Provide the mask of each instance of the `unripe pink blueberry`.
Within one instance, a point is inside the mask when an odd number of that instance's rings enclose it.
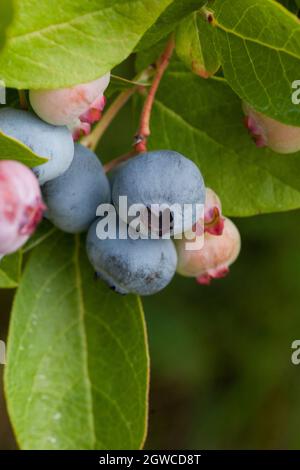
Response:
[[[206,188],[206,196],[204,214],[204,220],[205,232],[217,236],[221,235],[223,233],[224,225],[224,219],[222,216],[222,207],[221,202],[219,198],[215,192],[210,188]]]
[[[45,207],[42,201],[41,193],[38,181],[32,171],[22,164],[16,161],[2,160],[0,163],[0,258],[4,255],[11,253],[19,249],[29,238],[42,218]]]
[[[73,87],[53,90],[30,90],[29,95],[31,106],[38,116],[43,120],[54,125],[69,125],[87,113],[91,106],[99,107],[99,101],[103,100],[102,96],[110,81],[110,73],[108,73],[93,82],[77,85]]]
[[[223,235],[216,236],[209,233],[204,233],[204,244],[201,249],[191,250],[186,250],[186,239],[181,240],[176,243],[178,258],[177,272],[182,275],[188,277],[195,277],[200,284],[210,284],[211,280],[217,278],[221,278],[227,275],[229,271],[229,267],[237,258],[239,254],[241,245],[240,235],[238,229],[230,219],[224,218]]]
[[[79,118],[81,122],[86,123],[92,124],[100,120],[103,111],[106,104],[106,99],[103,94],[94,101],[86,112],[82,114]]]
[[[70,125],[68,127],[72,134],[73,138],[74,141],[78,141],[81,137],[86,136],[91,132],[91,124],[90,124],[86,122],[82,122],[78,119]]]
[[[293,153],[300,150],[300,127],[288,125],[275,120],[251,108],[247,103],[243,103],[243,109],[246,117],[245,120],[245,125],[252,136],[258,148],[259,147],[268,147],[272,150],[278,153],[285,154]]]
[[[208,233],[215,236],[220,236],[223,232],[225,219],[222,215],[222,207],[220,199],[216,193],[210,188],[206,187],[205,192],[204,219],[204,224],[202,219],[198,220],[198,222],[193,226],[191,230],[186,233],[188,239],[191,240],[197,236],[199,237],[203,235],[203,233]]]
[[[80,116],[77,120],[68,126],[73,136],[73,140],[75,141],[79,140],[82,136],[85,136],[89,134],[91,130],[91,124],[93,124],[101,119],[103,109],[104,109],[106,102],[104,95],[102,95],[95,100],[87,111]]]

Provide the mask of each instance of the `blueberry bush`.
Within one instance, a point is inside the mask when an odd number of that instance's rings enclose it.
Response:
[[[141,297],[156,294],[170,283],[176,273],[199,283],[199,295],[215,279],[225,277],[240,253],[242,243],[238,228],[229,218],[288,211],[300,208],[300,41],[299,0],[11,0],[2,0],[0,6],[0,79],[5,96],[0,111],[0,288],[15,290],[9,328],[4,386],[8,412],[19,447],[25,449],[139,449],[144,446],[147,434],[149,408],[150,364],[146,325]],[[157,239],[129,239],[99,240],[96,229],[104,214],[97,214],[99,204],[113,204],[120,216],[118,224],[127,234],[129,225],[122,218],[118,200],[125,195],[131,204],[143,203],[147,209],[142,218],[141,232],[146,235],[156,219]],[[203,221],[192,214],[192,222],[188,228],[194,244],[196,234],[203,232],[204,246],[187,252],[185,240],[176,240],[179,229],[171,214],[168,222],[172,237],[164,240],[160,216],[150,206],[157,203],[178,204],[179,210],[186,204],[204,204]],[[128,103],[132,106],[129,127],[136,130],[124,143],[113,126]],[[135,74],[129,76],[125,72],[127,60],[135,60]],[[109,145],[103,143],[112,128],[115,132]],[[115,154],[116,147],[122,147],[122,154]]]

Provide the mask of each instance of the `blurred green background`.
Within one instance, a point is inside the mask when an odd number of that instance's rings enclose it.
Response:
[[[242,236],[243,245],[240,257],[233,267],[228,278],[216,281],[210,287],[198,286],[193,279],[177,278],[163,293],[144,299],[144,304],[149,335],[151,363],[151,386],[149,432],[146,448],[155,449],[300,449],[298,426],[300,419],[300,368],[291,364],[291,344],[296,339],[300,339],[300,211],[283,214],[276,214],[236,220]],[[103,162],[126,152],[130,147],[136,128],[136,118],[131,102],[122,111],[100,143],[98,152]],[[2,391],[0,397],[0,449],[13,449],[15,445],[6,414]],[[13,292],[0,291],[0,339],[5,339]],[[134,76],[133,61],[129,60],[114,73],[130,77]],[[1,376],[4,369],[0,366]]]
[[[145,305],[149,331],[152,361],[152,391],[149,439],[147,445],[151,448],[266,449],[300,449],[298,426],[300,415],[300,368],[291,364],[291,343],[300,336],[299,294],[300,284],[300,263],[299,240],[300,212],[287,214],[260,217],[237,221],[242,234],[243,248],[239,261],[233,266],[229,277],[208,287],[197,286],[192,280],[177,279],[171,287],[160,295],[146,300]]]

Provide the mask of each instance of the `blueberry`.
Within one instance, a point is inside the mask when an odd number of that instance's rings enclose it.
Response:
[[[0,130],[5,134],[20,141],[38,155],[50,159],[47,163],[34,168],[34,171],[41,185],[50,180],[64,173],[71,164],[74,154],[74,145],[71,133],[66,127],[58,127],[47,124],[29,112],[10,108],[4,108],[0,110]]]
[[[202,249],[186,250],[186,240],[178,240],[176,243],[178,258],[177,272],[182,275],[188,277],[195,277],[200,284],[209,284],[212,279],[221,278],[228,274],[229,270],[229,266],[235,262],[240,252],[241,246],[241,239],[238,229],[230,219],[224,218],[222,233],[218,235],[206,232],[204,236],[204,245]],[[189,241],[189,243],[196,243],[196,241]]]
[[[111,199],[110,188],[109,183],[102,166],[97,156],[85,147],[79,144],[75,144],[75,151],[74,158],[70,167],[63,175],[45,184],[42,189],[44,200],[48,208],[46,216],[59,228],[65,232],[76,233],[87,230],[96,217],[96,210],[99,204],[104,203],[109,203]]]
[[[288,125],[273,119],[261,113],[250,107],[247,103],[243,103],[243,109],[246,116],[245,120],[245,124],[254,141],[258,147],[268,147],[275,152],[283,154],[288,154],[298,152],[300,149],[300,127]]]
[[[205,228],[205,232],[215,236],[222,235],[224,227],[224,218],[222,215],[222,205],[219,196],[210,188],[206,188],[206,197],[204,215]]]
[[[184,210],[184,204],[190,204],[192,208],[193,212],[190,222],[185,228],[190,229],[197,219],[196,212],[196,204],[204,204],[205,200],[205,188],[202,176],[198,168],[193,162],[177,152],[165,150],[144,153],[130,160],[120,168],[116,175],[114,175],[112,195],[113,201],[118,211],[120,212],[119,201],[119,196],[127,196],[128,207],[134,204],[141,204],[149,210],[157,217],[159,229],[156,231],[161,233],[161,227],[159,221],[161,213],[154,214],[152,210],[151,205],[155,204],[171,206],[177,204],[179,208],[178,212]],[[173,234],[183,233],[182,222],[178,223],[178,218],[174,221],[170,213],[170,223],[168,228],[173,228]],[[144,220],[146,228],[145,230],[149,230],[150,226],[149,214],[145,214]]]
[[[12,161],[0,160],[0,257],[5,254],[12,253],[21,247],[25,243],[35,230],[42,217],[45,207],[42,201],[40,188],[37,180],[31,169],[16,161]]]
[[[46,122],[55,125],[70,125],[75,121],[82,116],[83,122],[95,122],[88,110],[92,107],[95,111],[99,108],[101,108],[102,96],[110,81],[110,72],[91,82],[81,84],[68,88],[45,90],[30,90],[29,95],[30,102],[32,107],[38,116]]]
[[[97,237],[96,230],[99,219],[93,223],[89,230],[87,238],[87,254],[92,265],[100,278],[108,284],[110,288],[121,294],[133,293],[139,295],[151,295],[156,293],[161,290],[169,284],[175,274],[177,262],[177,254],[172,240],[162,240],[140,239],[134,240],[128,237],[127,239],[108,239],[102,240]],[[119,220],[119,224],[126,228],[125,223]]]

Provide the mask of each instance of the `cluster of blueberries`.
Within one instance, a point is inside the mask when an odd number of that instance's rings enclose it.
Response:
[[[140,295],[152,295],[167,286],[177,270],[181,275],[196,277],[201,284],[208,284],[212,278],[222,277],[228,272],[228,266],[237,258],[240,248],[239,232],[230,220],[223,218],[219,199],[214,192],[206,188],[200,171],[193,162],[177,152],[167,150],[144,152],[121,164],[107,177],[100,161],[96,154],[79,143],[74,143],[74,135],[85,133],[83,124],[91,124],[100,117],[103,106],[103,92],[109,82],[106,76],[97,81],[64,90],[33,91],[29,97],[34,112],[8,108],[0,109],[0,129],[5,135],[22,143],[47,161],[31,170],[17,162],[5,161],[0,162],[0,179],[3,183],[0,188],[0,256],[14,251],[24,244],[33,231],[43,215],[62,231],[69,233],[87,232],[87,251],[88,257],[98,277],[102,279],[114,290],[121,294],[134,293]],[[166,238],[162,227],[162,211],[156,212],[155,207],[176,207],[181,212],[187,204],[192,208],[189,225],[177,225],[177,218],[170,212],[168,216],[168,230],[171,236]],[[98,237],[97,226],[104,216],[99,207],[113,207],[117,216],[115,237]],[[141,206],[146,210],[140,212],[139,237],[129,236],[131,216],[124,216],[119,203],[125,196],[128,207]],[[187,231],[193,244],[202,229],[204,238],[204,246],[194,250],[186,249]],[[196,207],[205,205],[204,216],[198,221]],[[156,236],[152,239],[148,234],[154,230]]]

